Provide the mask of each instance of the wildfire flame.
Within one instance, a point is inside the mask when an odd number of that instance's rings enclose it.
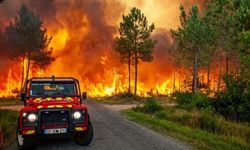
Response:
[[[155,23],[157,30],[152,37],[159,40],[155,49],[154,60],[152,63],[144,63],[140,62],[139,67],[139,71],[138,94],[142,96],[157,95],[165,95],[170,94],[173,90],[173,68],[168,59],[168,55],[166,51],[172,43],[169,29],[178,27],[179,23],[178,19],[179,13],[178,8],[180,3],[184,3],[187,7],[199,2],[194,0],[189,2],[178,0],[179,1],[161,0],[155,4],[151,0],[143,1],[111,1],[105,0],[101,1],[97,0],[89,1],[62,1],[58,0],[52,1],[45,1],[9,0],[4,8],[0,8],[0,14],[8,14],[2,12],[9,12],[9,15],[4,15],[0,21],[1,25],[6,26],[8,21],[9,16],[17,16],[16,11],[23,1],[30,8],[40,15],[44,22],[44,27],[46,27],[48,34],[54,36],[49,46],[53,48],[53,56],[57,59],[53,63],[43,70],[35,68],[30,71],[30,77],[35,76],[43,77],[44,76],[72,76],[80,80],[80,84],[82,91],[87,91],[89,96],[109,96],[127,91],[128,83],[128,75],[126,65],[120,63],[119,56],[114,50],[113,45],[114,38],[117,34],[117,28],[121,20],[122,14],[126,14],[133,5],[139,8],[149,17],[149,21]],[[13,63],[0,75],[5,75],[7,79],[1,81],[0,92],[0,97],[5,96],[14,96],[13,90],[20,89],[21,81],[21,73],[22,63]],[[176,90],[181,85],[176,79]],[[170,6],[168,10],[162,5]],[[134,86],[132,80],[131,90]],[[13,3],[17,5],[6,5]],[[161,18],[170,18],[168,20]],[[201,5],[204,1],[200,2]]]

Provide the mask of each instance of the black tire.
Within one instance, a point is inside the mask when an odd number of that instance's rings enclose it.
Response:
[[[36,140],[34,139],[37,139],[33,136],[31,136],[21,135],[17,129],[16,136],[18,148],[19,150],[23,150],[34,149],[34,147]]]
[[[88,130],[85,132],[80,133],[76,133],[74,136],[74,140],[76,144],[83,146],[86,146],[90,144],[93,138],[93,127],[91,122],[89,120]]]

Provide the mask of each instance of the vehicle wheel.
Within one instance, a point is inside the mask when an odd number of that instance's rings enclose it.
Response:
[[[35,141],[35,137],[31,136],[27,136],[20,134],[18,130],[17,131],[16,135],[17,141],[17,142],[19,150],[22,150],[29,149],[33,148],[35,144],[34,145]]]
[[[83,146],[86,146],[90,144],[93,138],[93,129],[92,124],[93,123],[89,122],[88,130],[85,132],[81,133],[77,133],[74,135],[74,139],[75,143]]]

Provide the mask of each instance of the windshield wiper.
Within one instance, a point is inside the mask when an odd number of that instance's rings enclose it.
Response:
[[[47,94],[43,93],[36,93],[32,94],[32,96],[49,96]]]
[[[59,95],[60,96],[68,96],[66,94],[62,93],[54,93],[53,96]]]

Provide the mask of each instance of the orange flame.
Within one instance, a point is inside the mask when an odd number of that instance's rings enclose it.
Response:
[[[47,16],[46,12],[39,12],[44,20],[44,26],[46,27],[48,34],[54,36],[49,46],[53,48],[53,55],[57,60],[43,70],[35,68],[31,69],[30,77],[35,76],[73,76],[81,81],[80,85],[82,90],[88,92],[88,95],[96,97],[103,96],[109,96],[127,91],[128,83],[128,75],[126,66],[120,63],[118,54],[114,52],[113,43],[122,14],[126,14],[133,5],[141,9],[149,19],[150,22],[154,22],[160,33],[164,29],[163,33],[165,38],[168,30],[177,28],[179,24],[178,18],[179,14],[179,5],[183,0],[174,1],[166,0],[160,0],[156,2],[147,0],[143,1],[124,1],[120,2],[122,6],[116,6],[119,3],[107,1],[98,1],[94,3],[88,1],[84,2],[88,7],[83,5],[80,7],[72,1],[65,2],[57,1],[53,1],[51,5],[55,4],[56,9],[52,16]],[[138,83],[138,94],[142,96],[159,95],[165,95],[170,94],[173,90],[173,79],[172,66],[164,55],[166,54],[166,47],[156,47],[155,61],[151,63],[144,63],[140,62],[139,66]],[[22,65],[19,63],[13,65],[8,71],[7,81],[4,85],[0,87],[0,96],[9,96],[13,95],[13,90],[20,89],[21,79],[20,77]],[[93,10],[88,10],[91,6],[96,7],[102,10],[93,13]],[[134,88],[133,77],[132,75],[131,86],[131,90]],[[176,80],[176,90],[181,84]],[[169,41],[168,36],[162,43],[166,43],[166,40]],[[193,1],[183,3],[190,5]],[[167,11],[165,6],[171,6]],[[25,62],[25,67],[28,62]],[[94,13],[98,14],[96,17]],[[40,4],[40,1],[36,3]],[[133,69],[131,74],[133,75]]]

